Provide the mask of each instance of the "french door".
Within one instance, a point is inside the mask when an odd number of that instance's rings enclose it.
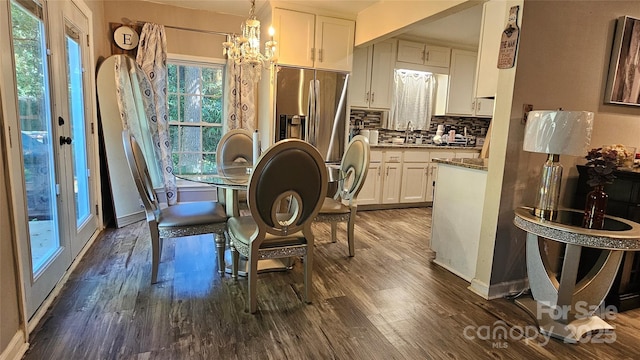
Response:
[[[9,133],[12,158],[9,165],[12,191],[14,198],[14,220],[16,224],[25,295],[27,316],[31,318],[60,279],[83,247],[98,229],[96,179],[91,174],[95,161],[95,149],[91,125],[94,114],[92,80],[88,43],[89,25],[89,11],[82,9],[73,1],[10,0],[6,9],[0,9],[0,15],[8,18],[11,30],[9,39],[0,39],[0,45],[12,51],[13,87],[10,92],[15,106],[5,109],[6,118],[14,119]],[[8,69],[6,58],[2,58],[2,71]]]

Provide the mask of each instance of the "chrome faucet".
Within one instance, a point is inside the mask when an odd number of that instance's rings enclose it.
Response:
[[[409,138],[414,130],[413,125],[411,121],[408,121],[407,126],[405,130],[405,143],[409,143]]]

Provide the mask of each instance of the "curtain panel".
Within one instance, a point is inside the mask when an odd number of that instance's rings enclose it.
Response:
[[[227,59],[227,119],[226,124],[227,130],[238,129],[245,129],[251,132],[255,131],[256,125],[255,92],[255,83],[253,73],[253,69],[244,68],[251,65],[241,65],[236,63],[231,59]]]
[[[155,147],[156,158],[160,165],[164,185],[168,204],[173,205],[177,203],[177,190],[175,178],[173,174],[173,165],[171,155],[171,146],[168,121],[167,98],[167,50],[165,29],[163,25],[145,23],[141,32],[136,61],[140,66],[151,82],[156,116],[150,119],[149,127]]]
[[[394,73],[394,89],[395,95],[393,98],[388,127],[395,130],[404,130],[410,120],[414,126],[414,130],[428,130],[434,106],[434,98],[436,82],[435,76],[432,73],[406,70],[396,70]]]

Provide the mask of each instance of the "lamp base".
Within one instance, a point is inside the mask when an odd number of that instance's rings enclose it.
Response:
[[[554,220],[557,216],[563,167],[559,162],[559,155],[555,154],[548,154],[547,160],[543,166],[542,170],[541,177],[534,208],[534,213],[537,217],[549,220]]]
[[[558,215],[557,208],[556,210],[542,209],[534,208],[534,215],[540,218],[547,220],[555,220],[557,217],[557,213]]]

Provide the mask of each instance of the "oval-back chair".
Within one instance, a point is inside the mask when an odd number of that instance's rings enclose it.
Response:
[[[225,241],[223,236],[226,225],[227,216],[224,208],[220,203],[207,201],[188,203],[181,203],[167,207],[161,207],[152,186],[152,181],[142,151],[135,138],[125,129],[122,134],[125,156],[144,207],[151,237],[152,249],[152,264],[151,283],[156,283],[161,255],[162,239],[213,233],[217,252],[218,270],[219,274],[224,274],[224,255]]]
[[[316,220],[319,222],[327,222],[331,223],[331,232],[332,242],[336,242],[337,222],[347,222],[347,236],[349,256],[353,257],[355,252],[354,237],[354,231],[357,208],[357,197],[365,181],[368,171],[370,159],[370,150],[368,138],[362,135],[358,135],[353,138],[349,144],[341,162],[341,168],[344,178],[340,180],[337,190],[333,197],[329,197],[325,198]],[[346,200],[347,204],[343,204]]]
[[[327,181],[327,172],[323,159],[315,147],[303,141],[295,139],[288,139],[276,143],[261,156],[251,175],[247,196],[251,216],[230,217],[226,234],[229,238],[233,254],[232,259],[232,274],[236,278],[240,253],[248,259],[248,306],[251,313],[255,312],[257,307],[256,292],[257,262],[261,259],[304,256],[304,297],[306,302],[311,302],[311,286],[313,258],[313,236],[311,225],[321,206],[326,193]]]

